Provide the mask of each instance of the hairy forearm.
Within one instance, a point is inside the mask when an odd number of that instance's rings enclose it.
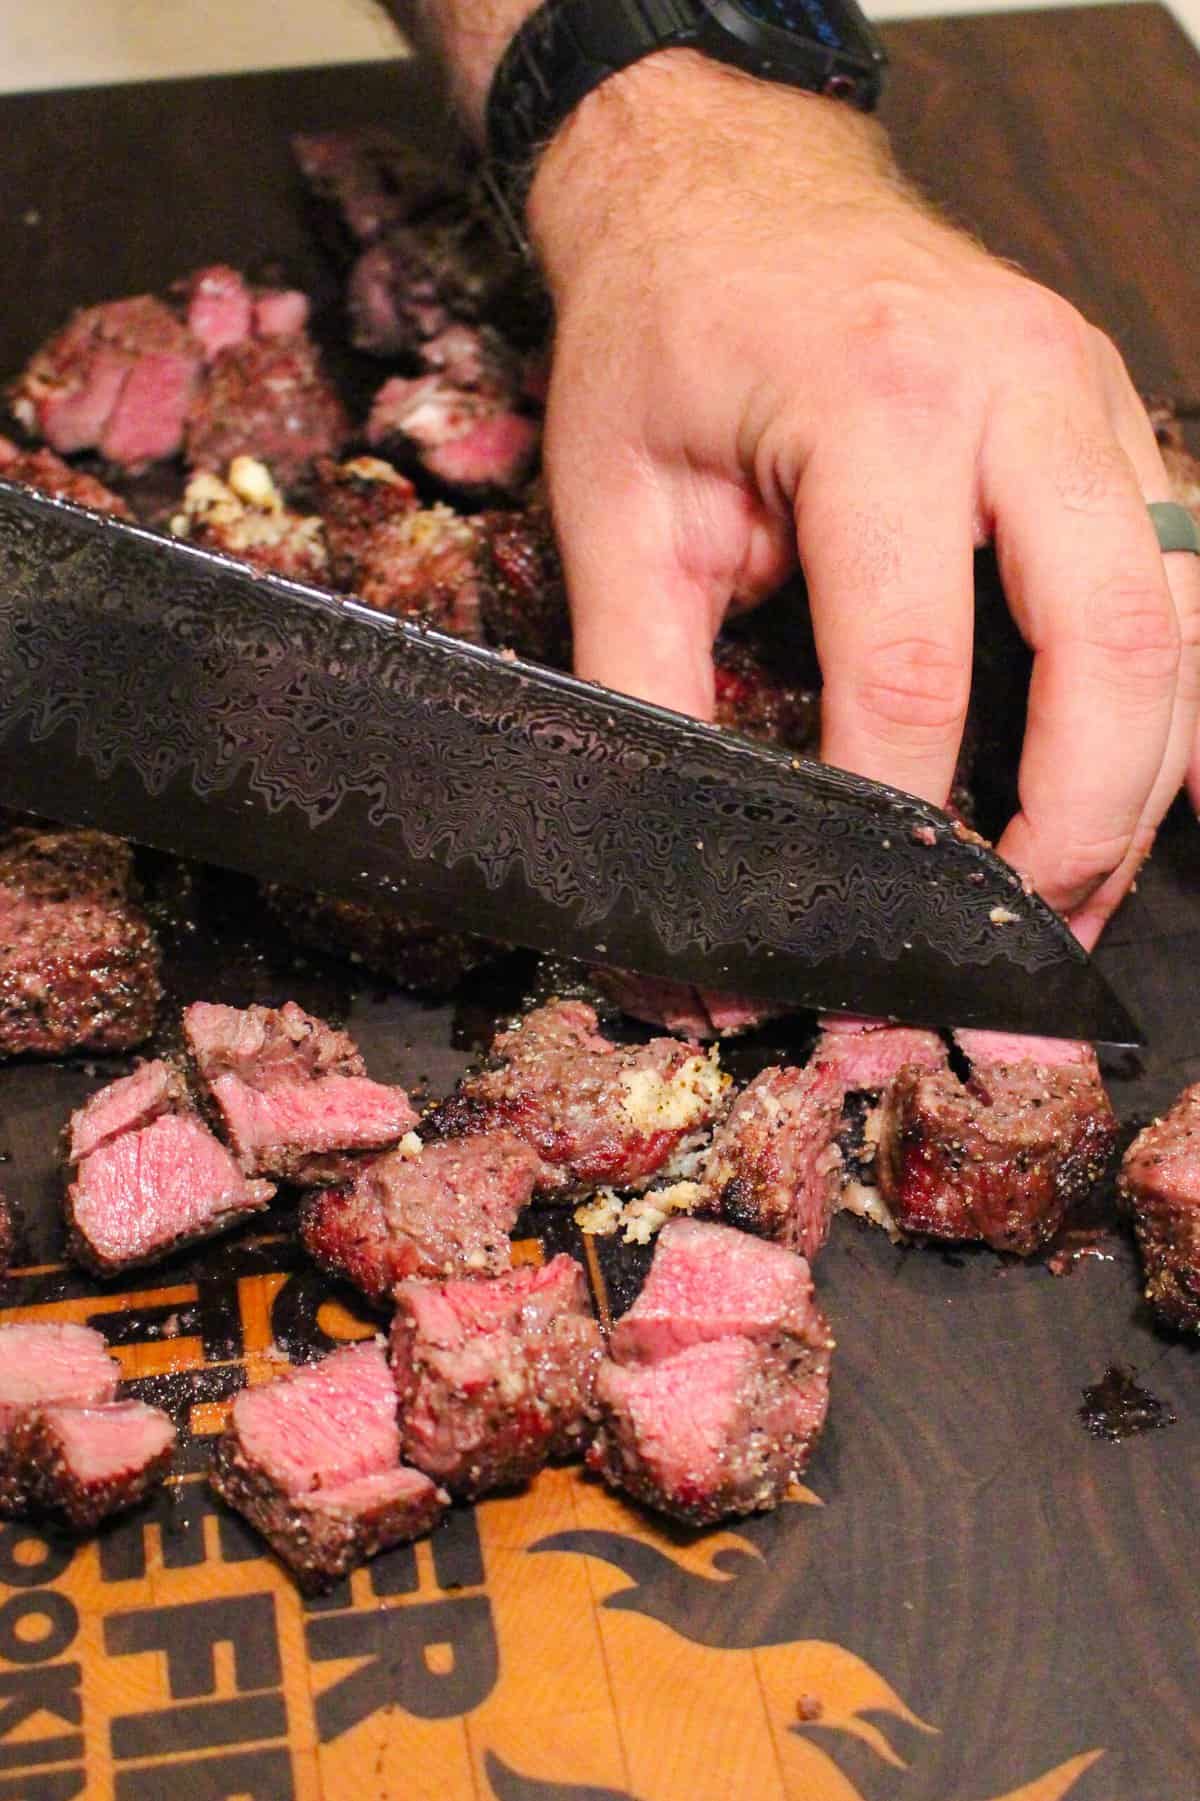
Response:
[[[390,13],[409,34],[435,47],[446,70],[457,107],[471,130],[481,136],[486,98],[494,70],[508,42],[524,19],[535,10],[538,0],[384,0]]]

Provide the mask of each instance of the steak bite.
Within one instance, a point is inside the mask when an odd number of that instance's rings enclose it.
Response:
[[[1200,1083],[1186,1089],[1166,1115],[1153,1121],[1133,1140],[1122,1162],[1118,1187],[1130,1206],[1144,1271],[1146,1297],[1162,1320],[1177,1328],[1200,1329]]]
[[[823,1067],[840,1082],[845,1092],[879,1094],[886,1090],[905,1067],[931,1071],[943,1068],[947,1062],[947,1049],[937,1032],[870,1021],[827,1018],[822,1021],[822,1031],[810,1061]]]
[[[391,1332],[392,1364],[399,1398],[403,1455],[457,1497],[470,1498],[528,1481],[549,1458],[578,1454],[587,1430],[587,1410],[602,1352],[602,1337],[589,1309],[582,1269],[562,1253],[540,1268],[521,1267],[489,1280],[443,1283],[404,1281],[395,1292],[397,1310]]]
[[[190,468],[218,472],[243,454],[266,464],[275,480],[286,487],[304,478],[318,458],[336,455],[350,432],[343,404],[322,369],[316,348],[302,331],[289,334],[245,339],[218,351],[187,414],[184,449]]]
[[[320,516],[304,515],[287,508],[265,465],[245,455],[234,458],[224,478],[209,472],[198,473],[189,480],[184,493],[182,507],[169,521],[172,534],[205,548],[240,558],[257,568],[300,581],[325,585],[329,560]]]
[[[26,1471],[24,1507],[61,1516],[77,1531],[91,1530],[112,1513],[135,1505],[163,1478],[172,1460],[177,1434],[168,1413],[135,1399],[96,1407],[59,1405],[36,1410],[15,1428],[9,1441],[9,1455]]]
[[[523,511],[485,513],[479,520],[481,619],[488,643],[513,650],[525,658],[557,667],[571,667],[571,629],[563,571],[549,512],[544,502],[536,502]]]
[[[97,447],[111,462],[132,468],[177,454],[200,369],[202,349],[170,306],[150,295],[142,295],[105,303],[80,311],[36,353],[9,393],[12,411],[25,427],[63,454]]]
[[[333,585],[341,591],[354,592],[359,569],[376,529],[419,510],[419,502],[413,484],[383,459],[361,455],[340,464],[328,458],[318,460],[315,471],[317,503],[323,523]]]
[[[167,1414],[141,1403],[115,1401],[121,1371],[99,1332],[76,1324],[20,1323],[0,1327],[0,1514],[48,1511],[62,1516],[77,1529],[91,1528],[101,1518],[140,1499],[169,1463],[176,1436]]]
[[[604,996],[628,1015],[643,1022],[663,1027],[671,1033],[703,1041],[732,1036],[751,1029],[776,1015],[781,1009],[762,1001],[719,993],[663,978],[650,977],[614,967],[595,966],[589,969],[589,978]]]
[[[788,1067],[762,1070],[739,1095],[725,1120],[717,1129],[703,1163],[701,1207],[735,1226],[775,1240],[812,1259],[825,1242],[840,1191],[842,1160],[837,1141],[844,1092],[836,1076],[819,1063],[800,1069]]]
[[[278,1010],[254,1005],[246,1010],[197,1002],[184,1011],[184,1036],[188,1052],[218,1111],[242,1170],[248,1175],[272,1175],[294,1182],[335,1181],[347,1173],[356,1157],[395,1145],[417,1120],[404,1090],[371,1081],[353,1040],[289,1002]]]
[[[492,1047],[494,1066],[470,1077],[430,1117],[431,1128],[449,1135],[484,1132],[505,1126],[535,1148],[541,1164],[537,1187],[542,1196],[566,1200],[601,1185],[638,1188],[664,1169],[673,1155],[686,1149],[719,1116],[728,1082],[715,1061],[679,1039],[657,1038],[642,1046],[619,1046],[597,1033],[595,1010],[580,1001],[554,1001],[530,1013],[496,1037]]]
[[[305,1247],[324,1269],[349,1279],[372,1300],[385,1302],[397,1282],[409,1277],[497,1276],[509,1268],[509,1234],[532,1194],[540,1165],[534,1150],[507,1131],[497,1130],[481,1136],[424,1144],[413,1135],[398,1150],[366,1163],[349,1186],[305,1197],[299,1225]]]
[[[695,1344],[734,1336],[777,1347],[783,1344],[820,1355],[828,1348],[828,1328],[816,1307],[808,1261],[790,1250],[720,1224],[690,1219],[668,1220],[659,1234],[651,1269],[635,1302],[613,1325],[609,1340],[609,1354],[619,1363],[657,1362]]]
[[[44,448],[32,451],[23,451],[8,439],[0,435],[0,479],[21,484],[44,494],[68,500],[96,511],[127,519],[132,516],[126,502],[94,477],[73,468],[52,451]]]
[[[119,1079],[96,1092],[83,1106],[71,1115],[66,1132],[66,1152],[69,1163],[78,1164],[105,1143],[128,1132],[140,1130],[164,1113],[188,1111],[190,1106],[186,1083],[181,1072],[166,1059],[143,1062],[128,1076]]]
[[[1116,1122],[1091,1048],[1078,1045],[1069,1057],[1059,1042],[963,1032],[959,1039],[975,1053],[970,1082],[964,1086],[948,1067],[930,1072],[911,1067],[900,1073],[884,1103],[877,1162],[881,1195],[900,1229],[951,1240],[981,1240],[996,1249],[1029,1256],[1054,1234],[1070,1204],[1082,1198],[1103,1172],[1116,1142]],[[1055,1046],[1043,1061],[1043,1047]]]
[[[731,1228],[683,1220],[664,1226],[642,1296],[612,1330],[611,1359],[601,1365],[594,1394],[601,1424],[587,1460],[610,1484],[692,1526],[775,1506],[804,1465],[825,1419],[833,1338],[814,1300],[808,1263],[793,1252],[746,1238]]]
[[[96,832],[18,828],[0,837],[0,1057],[27,1054],[60,1056],[74,1050],[113,1052],[132,1049],[153,1030],[160,996],[158,944],[139,904],[130,848],[121,841]]]
[[[340,223],[355,244],[363,246],[374,242],[388,226],[404,223],[450,205],[463,206],[465,199],[462,180],[447,170],[446,159],[433,157],[385,127],[370,127],[298,135],[292,138],[292,150],[299,167],[315,198],[335,210]]]
[[[718,638],[713,648],[715,723],[749,736],[793,750],[815,752],[820,728],[820,700],[818,692],[797,687],[780,679],[750,645],[736,639]]]
[[[404,222],[390,225],[361,253],[350,271],[346,295],[351,341],[357,349],[390,358],[419,355],[422,346],[456,324],[476,322],[495,313],[512,288],[516,263],[497,237],[489,219],[466,203],[450,205],[426,216],[417,228]]]
[[[249,1214],[264,1210],[275,1193],[272,1183],[248,1180],[228,1152],[192,1110],[163,1112],[149,1124],[106,1139],[79,1164],[67,1192],[66,1209],[71,1256],[104,1276],[161,1258],[176,1248],[227,1230]]]
[[[297,1369],[269,1384],[243,1390],[234,1401],[229,1426],[218,1442],[210,1475],[213,1488],[256,1527],[307,1589],[327,1587],[365,1558],[428,1531],[442,1513],[448,1498],[423,1474],[401,1466],[395,1391],[383,1347],[374,1340],[343,1347],[319,1362]]]

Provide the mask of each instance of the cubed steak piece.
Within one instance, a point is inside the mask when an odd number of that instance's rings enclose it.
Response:
[[[158,944],[139,903],[129,846],[97,832],[17,829],[0,836],[0,1057],[27,1054],[59,1056],[75,1050],[114,1052],[133,1049],[153,1030],[160,997]]]
[[[338,588],[380,610],[476,641],[480,641],[477,532],[474,523],[441,502],[427,508],[413,508],[387,478],[364,476],[361,469],[377,460],[361,458],[343,467],[337,478],[361,497],[368,483],[376,487],[378,519],[359,530],[349,521],[326,512],[326,530],[334,555]],[[323,483],[323,507],[330,507],[330,478]]]
[[[564,575],[547,505],[538,501],[523,511],[495,511],[486,513],[477,521],[480,546],[480,590],[482,626],[488,642],[534,661],[562,668],[571,666],[571,630]]]
[[[373,242],[386,227],[421,217],[450,205],[461,207],[465,204],[464,180],[442,157],[435,158],[385,127],[365,127],[356,129],[297,135],[291,140],[294,157],[315,198],[333,209],[352,242],[363,247]]]
[[[109,461],[132,468],[177,454],[183,438],[184,424],[196,388],[202,357],[201,347],[169,305],[151,295],[142,295],[109,302],[80,311],[36,353],[10,392],[11,410],[24,426],[63,454],[97,447]]]
[[[937,1032],[867,1020],[826,1018],[810,1061],[819,1064],[837,1078],[845,1092],[879,1094],[886,1090],[905,1067],[931,1071],[946,1067],[948,1050]]]
[[[600,1331],[589,1310],[582,1268],[562,1253],[540,1268],[521,1267],[492,1279],[438,1284],[409,1280],[398,1285],[391,1337],[392,1364],[399,1398],[403,1457],[458,1497],[471,1498],[529,1481],[550,1457],[564,1457],[581,1452],[595,1377],[603,1352]]]
[[[137,1504],[166,1474],[176,1445],[176,1430],[168,1414],[158,1408],[133,1400],[97,1406],[55,1405],[36,1410],[15,1428],[10,1441],[12,1457],[26,1470],[27,1507],[61,1517],[76,1531],[89,1531],[113,1513]]]
[[[494,1066],[470,1077],[430,1116],[430,1129],[452,1135],[508,1128],[534,1147],[541,1161],[538,1191],[548,1198],[568,1199],[602,1185],[637,1188],[665,1170],[673,1155],[689,1150],[721,1113],[728,1082],[714,1058],[677,1039],[657,1038],[642,1046],[620,1046],[598,1034],[595,1010],[580,1001],[554,1001],[529,1013],[495,1039],[491,1050]]]
[[[384,1349],[376,1340],[340,1348],[321,1361],[293,1371],[271,1383],[241,1391],[234,1403],[228,1428],[218,1442],[209,1479],[218,1493],[256,1527],[306,1588],[329,1586],[367,1556],[428,1531],[443,1511],[448,1498],[423,1474],[401,1466],[396,1394]]]
[[[227,1149],[192,1110],[164,1111],[150,1123],[106,1138],[79,1163],[67,1191],[65,1208],[71,1256],[101,1276],[160,1259],[178,1247],[219,1234],[266,1207],[276,1191],[270,1182],[248,1180]]]
[[[1200,1083],[1186,1089],[1166,1115],[1153,1121],[1134,1139],[1122,1161],[1119,1186],[1130,1207],[1143,1264],[1146,1297],[1161,1320],[1176,1328],[1200,1330]]]
[[[71,1323],[16,1322],[0,1326],[0,1441],[22,1418],[38,1408],[61,1404],[92,1407],[113,1401],[120,1377],[119,1366],[109,1353],[103,1336],[96,1330]]]
[[[721,726],[793,750],[815,753],[820,727],[820,697],[816,691],[796,686],[780,679],[752,646],[736,639],[718,638],[714,646],[714,721]]]
[[[838,1078],[818,1063],[802,1068],[770,1068],[757,1075],[737,1098],[724,1122],[718,1127],[702,1164],[700,1209],[715,1213],[730,1224],[775,1240],[813,1259],[825,1242],[840,1192],[842,1163],[837,1141],[844,1092]]]
[[[130,518],[130,510],[125,501],[94,477],[73,468],[52,451],[44,448],[25,452],[8,439],[0,435],[0,479],[21,484],[42,493],[121,518]]]
[[[382,906],[369,905],[319,893],[311,894],[273,884],[263,891],[268,906],[294,941],[328,956],[344,957],[407,988],[432,995],[442,995],[455,988],[465,975],[496,957],[502,948],[483,939],[441,930]]]
[[[119,1079],[99,1090],[71,1116],[65,1136],[67,1162],[78,1164],[105,1143],[123,1134],[142,1129],[164,1113],[187,1111],[190,1106],[186,1082],[180,1070],[169,1061],[160,1059],[142,1063],[128,1076]]]
[[[408,1277],[496,1276],[509,1268],[509,1234],[531,1196],[540,1166],[536,1153],[513,1134],[499,1130],[481,1136],[423,1144],[414,1136],[395,1151],[368,1162],[349,1186],[307,1196],[300,1211],[301,1238],[311,1255],[327,1271],[347,1278],[372,1300],[385,1302],[398,1282]]]
[[[818,1360],[829,1350],[829,1329],[816,1306],[808,1261],[792,1251],[721,1224],[677,1218],[666,1223],[659,1234],[650,1271],[634,1304],[612,1325],[609,1354],[620,1363],[656,1362],[698,1343],[735,1336],[775,1347],[786,1345],[800,1356],[806,1347]]]
[[[349,434],[349,422],[339,396],[322,369],[317,349],[303,332],[245,339],[221,349],[209,367],[188,412],[184,437],[185,455],[190,468],[219,472],[236,457],[246,455],[266,464],[275,480],[286,488],[307,475],[318,458],[336,455]]]
[[[186,485],[181,510],[169,520],[172,534],[205,548],[243,559],[257,568],[308,583],[326,584],[329,561],[321,516],[301,514],[287,507],[266,466],[248,455],[234,458],[224,478],[209,472],[196,473]]]
[[[339,1180],[348,1173],[357,1157],[395,1145],[417,1120],[404,1090],[372,1081],[353,1040],[289,1002],[278,1010],[259,1006],[242,1009],[200,1002],[187,1008],[184,1015],[184,1039],[197,1072],[208,1089],[244,1173],[307,1183]]]
[[[727,995],[662,978],[649,977],[617,968],[597,966],[589,969],[589,977],[602,994],[631,1018],[662,1027],[672,1033],[703,1041],[732,1036],[752,1029],[782,1011],[767,1002]]]
[[[467,206],[450,206],[424,218],[418,228],[402,222],[388,227],[360,255],[349,273],[346,295],[351,341],[357,349],[391,358],[415,355],[429,341],[453,325],[474,322],[494,313],[513,283],[514,259],[500,245],[490,221]]]
[[[828,1390],[823,1375],[799,1379],[786,1356],[739,1337],[697,1343],[656,1363],[623,1365],[608,1360],[600,1367],[595,1397],[603,1423],[588,1453],[588,1466],[645,1504],[692,1527],[775,1507],[803,1468],[825,1417]]]
[[[315,471],[317,503],[322,520],[332,582],[341,591],[354,592],[359,568],[377,528],[419,510],[419,503],[413,483],[388,462],[378,457],[360,456],[339,464],[328,458],[318,460]]]
[[[1060,1042],[963,1031],[958,1040],[972,1060],[971,1080],[964,1086],[948,1067],[930,1072],[910,1067],[899,1075],[885,1100],[876,1165],[882,1197],[900,1230],[951,1240],[980,1240],[999,1250],[1028,1256],[1055,1234],[1070,1204],[1082,1198],[1102,1174],[1116,1143],[1116,1121],[1101,1082],[1094,1052],[1080,1044],[1068,1050]]]

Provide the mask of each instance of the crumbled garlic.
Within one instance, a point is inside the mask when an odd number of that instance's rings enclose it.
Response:
[[[994,925],[999,926],[1011,923],[1018,923],[1020,916],[1005,906],[997,905],[989,911],[989,920]]]
[[[420,1157],[423,1152],[423,1143],[415,1131],[409,1131],[399,1140],[397,1148],[404,1158],[410,1160]]]
[[[669,1078],[651,1069],[636,1069],[623,1072],[620,1078],[625,1094],[620,1104],[634,1127],[647,1132],[683,1130],[698,1124],[709,1115],[732,1080],[719,1068],[718,1050],[715,1045],[708,1054],[689,1057]]]
[[[610,1189],[601,1189],[590,1203],[583,1204],[575,1209],[574,1218],[576,1223],[584,1233],[594,1236],[610,1236],[617,1231],[622,1210],[621,1199]]]
[[[266,465],[246,455],[232,459],[225,480],[211,472],[200,472],[190,479],[185,490],[182,510],[170,519],[171,534],[187,539],[197,527],[211,531],[224,548],[234,554],[290,541],[298,552],[305,552],[318,568],[327,561],[321,516],[289,513]]]

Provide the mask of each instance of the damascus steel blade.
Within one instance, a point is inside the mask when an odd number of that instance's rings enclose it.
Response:
[[[741,994],[934,1024],[968,1024],[1131,1044],[1138,1031],[1064,926],[993,854],[964,839],[941,811],[885,788],[273,576],[144,530],[0,482],[0,802],[266,878],[382,904],[456,929]]]

